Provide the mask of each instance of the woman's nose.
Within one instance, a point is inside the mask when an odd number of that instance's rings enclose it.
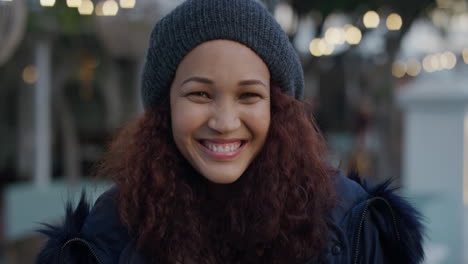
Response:
[[[208,122],[208,127],[216,131],[221,134],[228,133],[234,131],[240,127],[241,123],[238,112],[234,106],[222,105],[224,106],[217,107],[213,110],[212,114]]]

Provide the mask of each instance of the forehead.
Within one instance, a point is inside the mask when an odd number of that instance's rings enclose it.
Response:
[[[176,77],[197,74],[206,75],[211,78],[248,78],[254,77],[269,80],[270,74],[268,67],[262,59],[250,48],[240,43],[229,40],[213,40],[202,43],[189,52],[181,62],[178,67],[176,73]]]

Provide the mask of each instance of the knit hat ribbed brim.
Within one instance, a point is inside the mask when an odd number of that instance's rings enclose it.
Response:
[[[269,68],[272,82],[279,86],[283,91],[297,98],[302,98],[304,85],[303,71],[298,57],[286,34],[267,10],[254,0],[187,0],[158,22],[152,32],[142,78],[142,98],[145,109],[160,102],[167,95],[178,66],[187,53],[203,42],[218,39],[224,39],[236,41],[249,47],[261,57]]]

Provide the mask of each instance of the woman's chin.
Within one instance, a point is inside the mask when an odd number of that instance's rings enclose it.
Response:
[[[235,182],[240,178],[240,174],[238,175],[235,174],[231,175],[220,175],[218,174],[214,175],[210,175],[202,174],[206,179],[212,183],[219,184],[231,184]]]

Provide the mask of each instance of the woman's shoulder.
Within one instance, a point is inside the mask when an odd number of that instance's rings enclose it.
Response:
[[[424,257],[422,246],[423,232],[422,215],[405,199],[396,193],[396,189],[391,187],[391,181],[386,181],[380,184],[372,184],[358,179],[360,178],[351,179],[339,173],[334,178],[337,195],[337,203],[331,214],[333,225],[336,229],[334,238],[335,242],[331,253],[341,260],[345,259],[354,263],[421,263]]]
[[[46,224],[39,232],[47,236],[48,240],[38,256],[36,263],[99,263],[105,264],[109,263],[118,263],[120,254],[127,245],[129,240],[127,229],[121,224],[115,200],[117,192],[117,187],[112,187],[98,198],[92,207],[92,209],[84,191],[76,208],[72,207],[71,203],[66,204],[65,217],[61,224],[55,226]]]
[[[339,222],[351,208],[358,204],[367,198],[369,194],[360,183],[347,177],[343,173],[338,173],[333,176],[333,180],[337,197],[337,202],[335,207],[331,214],[334,222]]]

